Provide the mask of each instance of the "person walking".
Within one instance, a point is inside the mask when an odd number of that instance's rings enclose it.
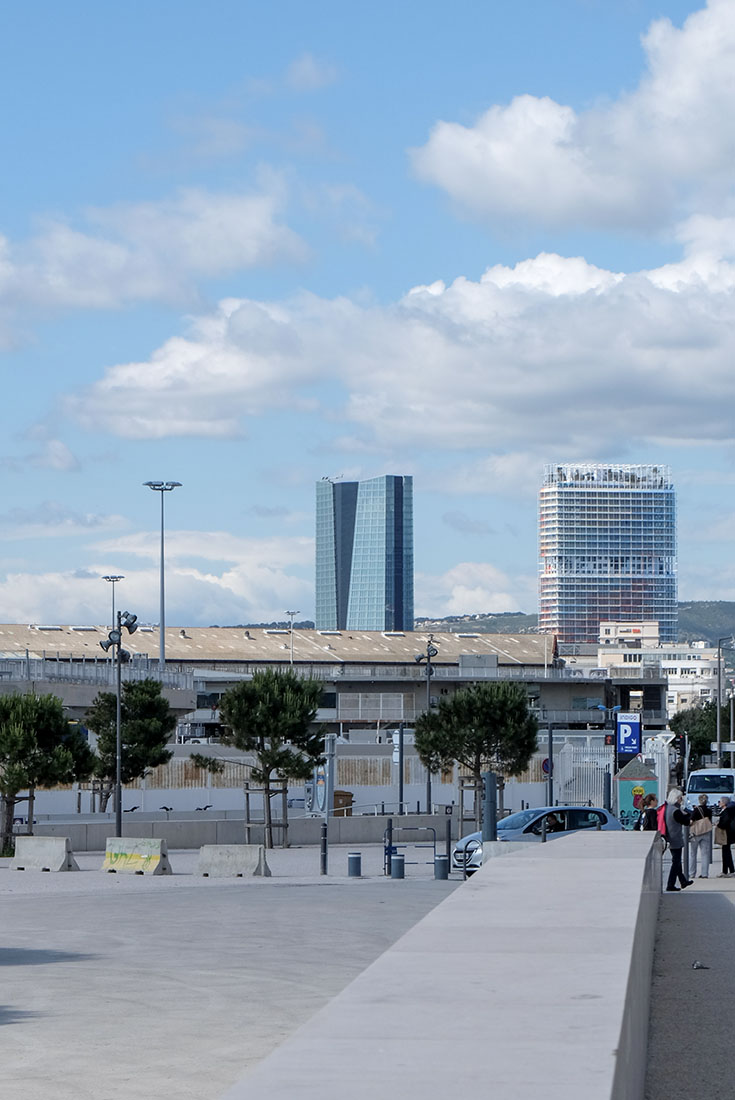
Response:
[[[682,854],[684,846],[684,837],[683,826],[690,824],[690,814],[682,808],[683,794],[678,788],[674,788],[667,794],[665,815],[666,831],[671,854],[672,863],[666,888],[667,892],[678,892],[692,884],[693,880],[685,878],[682,866]],[[680,887],[676,885],[677,878],[680,883]]]
[[[722,870],[718,877],[726,877],[735,874],[735,868],[731,848],[732,843],[735,842],[735,802],[727,797],[721,797],[720,802],[720,814],[716,825],[722,832],[721,850],[722,854]]]
[[[658,800],[656,794],[650,792],[643,800],[640,816],[638,821],[637,828],[642,831],[657,831],[657,808]]]
[[[699,878],[708,878],[712,854],[713,809],[709,806],[707,794],[700,794],[697,805],[690,814],[690,848],[689,871],[692,879],[696,878],[698,862],[701,869]]]

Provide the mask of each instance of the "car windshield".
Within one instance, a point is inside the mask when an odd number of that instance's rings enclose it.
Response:
[[[735,782],[733,776],[725,774],[714,774],[700,775],[692,774],[689,780],[688,793],[718,793],[722,792],[731,793],[735,792]]]
[[[501,820],[497,824],[497,831],[521,829],[531,823],[538,815],[539,810],[526,810],[524,811],[516,812]]]

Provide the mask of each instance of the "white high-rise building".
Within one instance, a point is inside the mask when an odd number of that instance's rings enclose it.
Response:
[[[658,621],[660,642],[676,642],[678,630],[676,534],[676,500],[669,467],[660,465],[579,464],[546,465],[539,500],[539,630],[555,634],[562,643],[597,643],[601,621],[623,622]]]

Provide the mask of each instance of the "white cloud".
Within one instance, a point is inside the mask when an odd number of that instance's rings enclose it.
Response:
[[[697,209],[700,203],[717,210],[732,192],[732,164],[735,153],[735,131],[730,123],[735,111],[735,6],[731,0],[711,0],[705,9],[692,14],[679,29],[667,19],[656,20],[642,39],[648,64],[637,88],[610,103],[578,112],[547,97],[519,95],[506,106],[494,105],[471,126],[440,120],[424,146],[411,152],[414,167],[419,177],[440,187],[469,215],[485,219],[531,220],[548,226],[626,227],[649,230],[669,222],[682,209]]]
[[[169,625],[202,625],[281,620],[286,606],[309,608],[313,603],[311,572],[313,561],[313,540],[306,537],[247,539],[220,532],[207,533],[167,530],[166,619]],[[99,583],[105,574],[125,574],[117,593],[118,604],[135,611],[142,623],[159,621],[159,536],[154,532],[141,532],[98,542],[91,548],[96,560],[84,570],[32,574],[20,568],[0,579],[0,622],[66,622],[80,625],[104,623],[109,615],[109,587]],[[14,522],[17,533],[25,520],[24,534],[34,538],[55,532],[43,529],[43,518],[12,513],[0,519],[0,531],[6,538]],[[60,516],[57,533],[72,534],[73,516],[67,523]],[[76,526],[88,535],[94,533],[91,516]]]
[[[534,609],[536,605],[536,577],[510,577],[489,563],[463,562],[456,565],[440,576],[431,576],[419,573],[415,577],[416,601],[416,614],[438,616],[467,614],[480,611],[501,613]]]
[[[63,441],[56,439],[49,439],[43,443],[41,448],[30,456],[29,461],[34,466],[64,472],[77,472],[80,468],[79,461],[70,449]]]
[[[110,367],[101,381],[68,399],[67,408],[81,424],[132,438],[179,436],[224,437],[246,432],[249,420],[277,410],[296,410],[311,427],[321,453],[330,445],[405,455],[425,446],[434,452],[482,453],[478,461],[463,458],[458,475],[474,488],[478,483],[511,489],[536,485],[541,461],[604,458],[650,444],[730,443],[735,436],[730,409],[735,399],[735,297],[720,290],[726,271],[735,279],[735,267],[714,255],[698,257],[697,268],[671,279],[666,270],[623,275],[602,270],[577,259],[545,254],[511,268],[494,266],[478,281],[460,278],[450,285],[419,286],[391,306],[364,305],[342,298],[328,300],[305,294],[285,302],[223,301],[215,312],[195,319],[188,335],[171,338],[146,361]]]
[[[47,220],[33,238],[15,245],[0,237],[0,315],[23,307],[112,308],[139,301],[179,301],[194,298],[197,280],[228,274],[244,268],[305,259],[306,245],[280,220],[284,199],[283,186],[276,177],[268,177],[259,191],[246,194],[223,194],[191,189],[159,201],[120,204],[87,210],[83,229],[57,220]]]

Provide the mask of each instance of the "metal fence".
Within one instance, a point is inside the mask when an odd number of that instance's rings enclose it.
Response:
[[[566,745],[554,755],[554,792],[556,800],[561,804],[590,804],[602,807],[605,794],[605,776],[608,772],[612,775],[614,759],[612,747],[582,747]]]
[[[115,673],[112,661],[67,662],[46,658],[28,658],[0,660],[0,680],[23,682],[42,681],[87,684],[108,686],[114,683]],[[154,679],[166,687],[194,690],[194,673],[166,670],[161,674],[157,663],[132,663],[121,666],[121,677],[124,682]]]

